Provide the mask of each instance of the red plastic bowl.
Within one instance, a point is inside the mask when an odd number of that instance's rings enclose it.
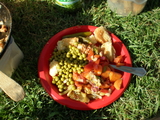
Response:
[[[56,101],[62,105],[64,105],[70,108],[78,110],[93,110],[97,109],[102,108],[109,105],[115,101],[123,94],[130,82],[131,74],[129,73],[123,72],[123,84],[121,89],[119,90],[114,90],[112,94],[109,97],[105,96],[101,99],[93,100],[87,104],[73,100],[69,98],[66,95],[60,96],[57,87],[51,83],[52,79],[50,75],[49,74],[49,60],[55,47],[57,46],[57,41],[61,40],[63,35],[64,36],[70,34],[81,32],[90,31],[92,32],[98,27],[86,25],[81,25],[83,26],[76,26],[65,29],[55,35],[47,42],[42,51],[39,58],[38,65],[38,72],[41,84],[49,95]],[[113,45],[116,50],[116,54],[125,56],[125,62],[126,66],[132,66],[132,64],[130,56],[128,51],[125,46],[118,37],[117,37],[112,33],[111,32],[112,42],[113,40]]]

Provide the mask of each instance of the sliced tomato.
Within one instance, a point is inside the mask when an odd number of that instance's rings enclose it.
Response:
[[[124,66],[125,65],[124,60],[124,56],[120,55],[116,57],[113,62],[115,63],[117,67],[122,66]]]
[[[79,74],[75,72],[74,71],[72,76],[73,80],[75,80],[75,81],[79,79]]]
[[[117,68],[118,67],[123,66],[126,64],[124,63],[116,63]]]
[[[87,83],[86,79],[83,74],[82,72],[80,75],[79,74],[81,81],[82,79],[81,83],[86,84]]]
[[[105,56],[101,56],[103,57],[100,57],[100,63],[98,63],[102,65],[102,67],[107,66],[109,65],[109,61]]]
[[[89,72],[82,72],[84,73],[80,73],[82,74],[84,78],[89,79],[90,75],[89,76]]]
[[[121,55],[120,55],[116,57],[113,62],[117,64],[118,63],[123,63],[124,61],[124,57]]]
[[[107,93],[109,93],[109,90],[107,89],[101,89],[100,92]]]
[[[102,66],[98,64],[95,64],[94,67],[94,74],[98,76],[100,76],[102,73]]]
[[[88,72],[83,72],[80,74],[84,76],[83,77],[87,78],[85,77],[90,73]]]
[[[105,65],[105,62],[102,66],[102,72],[104,72],[108,70],[109,71],[111,71],[111,69],[108,65],[107,62]]]
[[[86,65],[84,67],[84,72],[89,72],[93,70],[94,70],[95,62],[91,61]]]
[[[93,57],[93,61],[97,64],[101,63],[100,62],[100,55],[94,55]]]
[[[91,59],[94,55],[94,51],[91,49],[90,49],[87,56],[87,60],[89,60],[89,61],[93,59]]]
[[[112,92],[115,90],[115,89],[114,85],[111,85],[110,88]]]
[[[99,87],[101,88],[109,88],[111,87],[107,84],[104,84]]]
[[[91,87],[91,84],[87,84],[83,86],[89,89],[91,89],[92,85]]]
[[[98,64],[100,63],[100,59],[96,59],[98,60],[94,61],[97,65]]]
[[[96,55],[98,54],[94,55],[94,59],[95,58],[99,59],[100,57],[100,55]]]
[[[110,82],[107,78],[101,85],[100,88],[103,88],[101,89],[106,88],[110,88]]]

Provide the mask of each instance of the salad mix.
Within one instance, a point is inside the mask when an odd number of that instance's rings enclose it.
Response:
[[[52,76],[52,83],[57,86],[60,95],[66,95],[70,98],[84,103],[88,103],[94,99],[102,99],[103,96],[110,96],[114,89],[121,90],[122,82],[122,74],[114,70],[109,64],[115,64],[118,66],[124,65],[124,60],[123,56],[116,56],[116,52],[112,44],[112,40],[110,35],[102,25],[101,27],[96,28],[94,32],[83,32],[65,36],[61,40],[57,42],[57,45],[53,52],[51,59],[50,57],[49,72],[50,76]]]

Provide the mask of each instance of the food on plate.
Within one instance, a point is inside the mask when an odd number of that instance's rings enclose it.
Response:
[[[112,71],[109,73],[109,78],[110,82],[114,82],[122,77],[123,76],[119,73]]]
[[[113,61],[115,57],[115,51],[114,47],[113,47],[111,42],[106,42],[102,44],[101,48],[103,52],[104,55],[108,57],[107,58],[111,61]]]
[[[6,34],[5,34],[8,30],[6,25],[3,24],[3,21],[0,21],[0,51],[1,53],[3,49],[6,42],[7,37],[8,38]]]
[[[5,25],[1,25],[0,30],[0,32],[7,32],[7,27]]]
[[[117,72],[109,65],[110,63],[115,64],[123,63],[124,61],[123,57],[121,56],[116,56],[116,52],[112,44],[112,40],[110,35],[105,28],[101,26],[101,27],[96,28],[94,32],[93,33],[87,32],[79,33],[70,35],[66,35],[69,37],[63,37],[62,40],[58,41],[57,44],[56,48],[54,49],[52,57],[50,58],[49,73],[52,78],[52,83],[57,86],[60,95],[66,95],[71,99],[85,103],[89,103],[91,101],[89,100],[98,99],[102,99],[103,96],[110,96],[114,89],[118,89],[117,90],[121,89],[122,83],[122,74]]]
[[[124,57],[120,55],[121,56],[117,56],[114,60],[114,64],[115,63],[117,67],[120,66],[124,66],[125,65],[124,62]]]
[[[66,49],[69,45],[76,46],[77,43],[79,39],[76,37],[72,37],[74,38],[65,38],[62,40],[57,42],[57,49],[60,51]]]
[[[96,40],[102,44],[106,42],[107,42],[111,43],[112,41],[111,42],[111,37],[104,27],[100,26],[102,27],[97,27],[99,28],[95,29],[94,33]]]
[[[118,91],[121,87],[122,83],[122,79],[118,79],[114,82],[114,86]]]
[[[81,32],[69,35],[63,36],[63,38],[78,37],[81,36],[86,37],[91,35],[93,33],[89,31],[87,32]]]

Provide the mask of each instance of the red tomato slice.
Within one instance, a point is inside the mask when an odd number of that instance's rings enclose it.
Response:
[[[79,77],[78,73],[73,72],[73,77],[72,75],[73,80],[77,81],[75,80],[79,79]]]
[[[108,66],[109,64],[109,60],[104,56],[103,55],[100,59],[100,63],[98,64],[101,64],[104,68],[104,66]]]
[[[112,91],[112,93],[115,89],[114,85],[111,85],[110,88]]]
[[[88,61],[92,60],[91,57],[95,55],[94,54],[93,50],[89,50],[87,58],[87,60],[90,60]]]
[[[114,63],[117,63],[115,64],[119,63],[123,63],[124,62],[124,58],[121,54],[120,56],[118,56],[114,59]]]
[[[101,89],[100,92],[107,93],[109,93],[109,90],[107,89]]]
[[[100,62],[100,55],[94,55],[93,58],[94,60],[93,61],[97,64],[101,63]]]
[[[102,66],[98,64],[95,64],[94,69],[94,74],[98,76],[100,76],[102,73]]]
[[[96,59],[98,60],[94,61],[97,65],[98,64],[100,63],[100,59]]]
[[[81,82],[81,83],[86,84],[87,83],[86,79],[83,74],[82,72],[79,76],[81,80],[84,80],[82,81]]]
[[[80,74],[83,75],[84,78],[89,79],[90,75],[89,77],[89,72],[84,72]]]
[[[86,65],[84,67],[84,72],[89,72],[93,70],[94,70],[95,62],[91,61]]]

